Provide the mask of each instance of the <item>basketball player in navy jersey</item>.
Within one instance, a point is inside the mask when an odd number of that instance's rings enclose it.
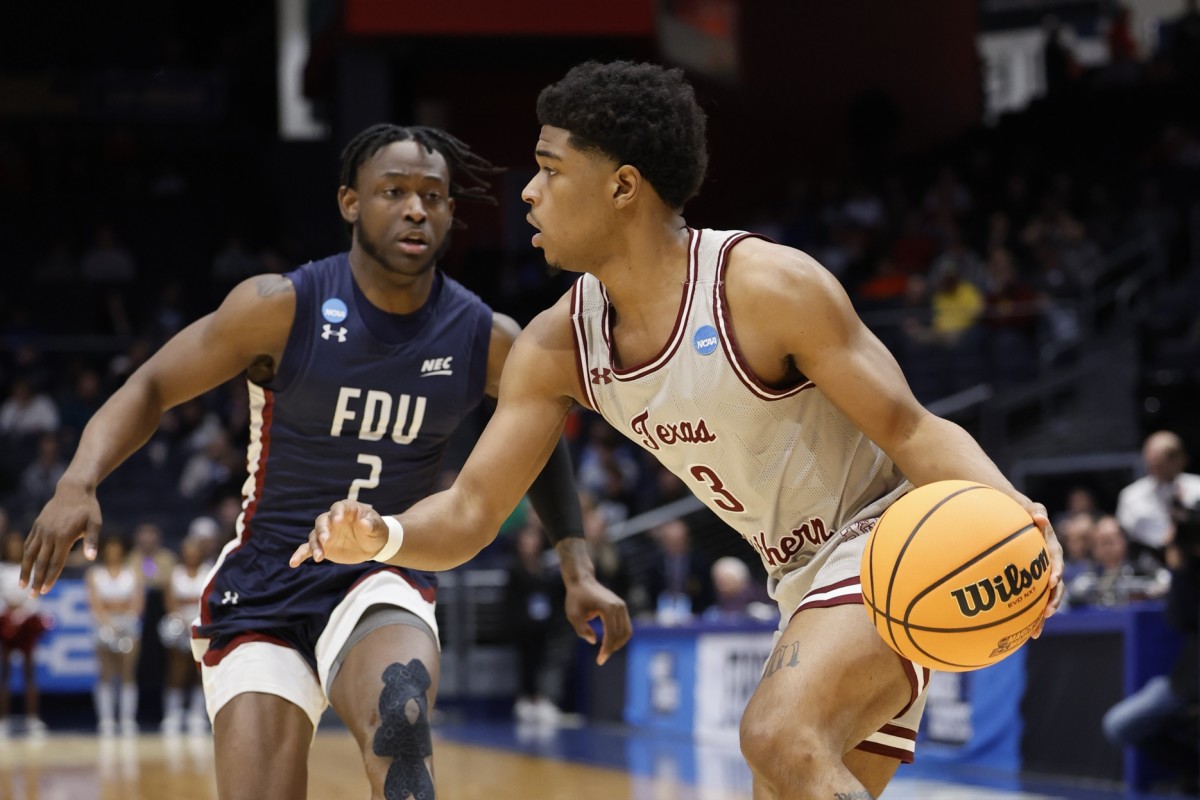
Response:
[[[1062,554],[1042,507],[1017,492],[965,430],[928,412],[914,399],[895,360],[858,318],[838,281],[807,255],[740,232],[691,229],[680,216],[683,205],[697,192],[706,170],[705,116],[680,71],[622,62],[579,65],[539,96],[538,172],[522,192],[547,262],[582,274],[572,291],[531,323],[514,346],[502,385],[500,406],[452,487],[391,518],[348,500],[318,518],[308,542],[292,557],[355,563],[379,556],[415,569],[444,569],[461,562],[488,541],[549,456],[573,402],[592,408],[681,477],[708,506],[758,550],[781,612],[780,639],[742,719],[741,747],[754,775],[755,798],[869,799],[883,791],[901,761],[911,760],[929,673],[888,648],[861,607],[860,560],[867,534],[883,509],[913,486],[945,479],[968,479],[998,487],[1025,506],[1044,535],[1052,562],[1048,617],[1061,600]]]
[[[151,436],[162,411],[247,372],[252,419],[244,502],[235,540],[225,547],[207,582],[193,636],[214,732],[218,789],[222,800],[304,797],[308,748],[323,710],[331,703],[358,741],[374,797],[434,797],[429,716],[437,687],[439,662],[434,575],[372,561],[350,567],[326,562],[291,570],[287,558],[306,539],[317,514],[345,496],[399,511],[432,490],[447,441],[460,422],[486,396],[494,399],[518,326],[435,268],[461,198],[484,199],[492,166],[453,137],[437,129],[377,124],[357,136],[344,151],[338,206],[353,235],[351,250],[287,273],[250,278],[232,290],[220,307],[173,338],[126,382],[89,422],[75,457],[27,539],[21,575],[35,593],[51,587],[72,544],[83,534],[86,554],[93,555],[101,519],[96,485]],[[604,627],[600,662],[626,642],[632,630],[623,601],[597,583],[583,541],[577,495],[566,449],[561,443],[529,495],[556,542],[567,590],[567,613],[580,636],[596,641],[587,620],[600,616]]]

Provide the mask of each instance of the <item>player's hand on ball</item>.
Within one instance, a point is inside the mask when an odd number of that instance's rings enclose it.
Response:
[[[1050,580],[1050,589],[1051,597],[1043,616],[1043,620],[1053,615],[1057,610],[1062,600],[1065,590],[1065,586],[1061,581],[1064,561],[1063,550],[1053,529],[1045,506],[1040,503],[1031,503],[1027,508],[1037,526],[1045,538],[1047,551],[1051,559]],[[1042,627],[1040,624],[1032,637],[1037,638],[1041,633]]]
[[[307,542],[301,545],[292,556],[289,563],[294,569],[310,557],[316,562],[327,560],[344,564],[354,564],[370,560],[379,553],[388,540],[388,530],[380,515],[368,504],[350,500],[343,500],[335,503],[328,512],[319,516]]]

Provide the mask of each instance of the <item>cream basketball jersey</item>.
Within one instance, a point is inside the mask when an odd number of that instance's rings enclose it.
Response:
[[[618,368],[612,358],[609,303],[604,286],[592,275],[581,275],[573,289],[571,306],[580,375],[588,401],[608,422],[653,455],[682,480],[717,516],[748,540],[760,556],[774,585],[785,575],[807,564],[831,537],[849,523],[875,516],[911,487],[889,458],[854,426],[811,381],[778,391],[760,383],[741,359],[724,294],[724,275],[730,250],[750,233],[690,229],[688,279],[671,338],[660,354],[644,365]]]

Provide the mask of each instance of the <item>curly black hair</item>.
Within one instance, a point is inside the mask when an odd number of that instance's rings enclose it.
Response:
[[[621,164],[635,166],[671,208],[679,209],[698,192],[707,168],[706,117],[681,69],[669,69],[653,64],[624,61],[602,63],[592,61],[575,66],[559,81],[543,89],[537,101],[538,123],[569,130],[572,147],[601,151]]]
[[[449,171],[451,197],[496,205],[497,201],[488,191],[491,185],[487,178],[505,171],[471,150],[467,144],[441,129],[423,126],[403,126],[387,123],[379,123],[365,129],[352,139],[343,150],[340,180],[340,185],[350,187],[355,185],[361,165],[380,150],[393,142],[415,140],[429,153],[438,152],[445,158]],[[462,227],[456,218],[455,227]]]
[[[503,172],[504,168],[498,167],[472,151],[468,145],[444,130],[423,126],[401,126],[388,123],[380,123],[364,129],[348,143],[342,153],[341,186],[354,186],[361,164],[392,142],[414,140],[424,147],[428,153],[438,152],[445,158],[450,172],[450,190],[452,196],[489,203],[495,205],[497,201],[486,191],[491,187],[487,177]]]

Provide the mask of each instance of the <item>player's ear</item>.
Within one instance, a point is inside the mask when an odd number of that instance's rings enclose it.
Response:
[[[341,186],[338,191],[338,202],[339,210],[344,221],[351,224],[357,221],[359,214],[358,198],[357,193],[353,188],[346,186]]]
[[[642,177],[639,170],[635,167],[626,164],[619,167],[612,176],[612,198],[616,208],[623,208],[635,200],[641,191]]]

